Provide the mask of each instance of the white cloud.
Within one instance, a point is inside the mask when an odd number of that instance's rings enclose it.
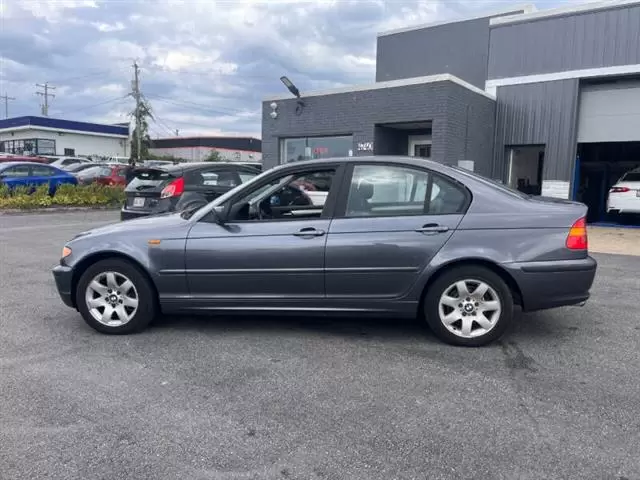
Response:
[[[133,106],[132,98],[123,99],[131,86],[133,60],[140,63],[142,88],[157,117],[157,122],[152,122],[152,134],[168,135],[177,128],[184,134],[260,134],[261,101],[267,94],[284,92],[278,77],[288,75],[304,91],[374,82],[376,32],[435,21],[481,10],[507,6],[504,0],[191,0],[0,0],[0,92],[19,98],[9,106],[12,114],[39,114],[34,84],[49,81],[57,87],[50,111],[72,119],[113,122],[127,121]],[[561,0],[539,0],[538,7],[549,7]]]

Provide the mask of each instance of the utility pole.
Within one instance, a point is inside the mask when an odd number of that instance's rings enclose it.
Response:
[[[141,139],[141,97],[139,79],[139,67],[136,61],[133,63],[134,73],[134,79],[132,83],[132,94],[136,102],[135,115],[136,126],[135,129],[136,137],[135,139],[137,147],[136,156],[136,161],[140,163]]]
[[[179,129],[176,129],[175,131],[175,135],[178,136],[179,136]]]
[[[48,90],[55,90],[56,87],[49,85],[47,81],[43,84],[36,84],[36,87],[44,89],[44,92],[37,91],[36,94],[42,96],[44,100],[42,106],[42,115],[48,117],[49,97],[54,98],[55,96],[54,94],[50,94]]]
[[[4,100],[5,110],[5,118],[9,118],[8,107],[8,102],[16,100],[16,98],[7,96],[7,94],[0,96],[0,99],[2,99]]]

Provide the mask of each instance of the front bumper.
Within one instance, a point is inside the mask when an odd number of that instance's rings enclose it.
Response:
[[[65,305],[74,308],[76,308],[73,297],[72,287],[73,271],[70,267],[63,265],[57,265],[52,270],[58,292],[60,297]]]
[[[503,265],[509,272],[516,282],[521,292],[524,311],[533,311],[573,305],[583,305],[589,298],[589,292],[595,278],[598,263],[591,256],[584,259],[556,261],[512,263]]]

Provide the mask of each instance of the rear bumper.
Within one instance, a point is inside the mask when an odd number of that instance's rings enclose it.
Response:
[[[610,195],[607,202],[607,211],[608,213],[613,211],[623,213],[640,213],[640,197],[628,195],[622,196],[618,196]]]
[[[73,272],[70,266],[56,265],[52,271],[59,295],[65,305],[75,308],[72,292],[72,282]]]
[[[174,211],[178,200],[177,198],[168,198],[155,201],[154,202],[153,206],[144,208],[132,208],[125,204],[122,208],[120,215],[122,221],[126,220],[140,218],[148,216],[166,213]]]
[[[598,263],[591,256],[584,259],[559,261],[530,262],[503,264],[515,280],[521,292],[524,311],[534,311],[572,305],[582,304],[589,299],[591,287],[595,278]]]

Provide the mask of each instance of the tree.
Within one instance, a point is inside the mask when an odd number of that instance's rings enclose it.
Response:
[[[151,139],[149,135],[149,119],[153,119],[152,109],[146,99],[141,99],[139,110],[135,110],[130,114],[133,118],[135,123],[137,113],[139,116],[139,121],[141,128],[140,160],[149,159],[149,150],[151,142]],[[130,153],[131,151],[131,160],[134,161],[137,159],[137,130],[134,128],[131,144]]]
[[[205,159],[205,161],[210,162],[220,162],[224,161],[224,160],[218,151],[214,150],[213,149]]]

